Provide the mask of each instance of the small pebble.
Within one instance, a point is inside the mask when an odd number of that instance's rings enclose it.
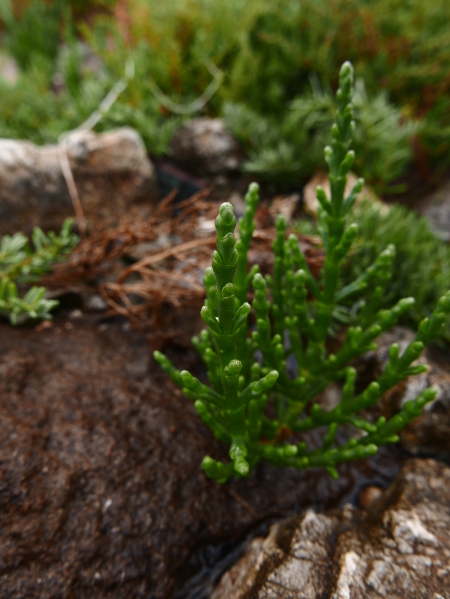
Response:
[[[82,318],[83,314],[81,310],[79,309],[73,309],[69,314],[69,318],[72,320]]]
[[[45,320],[36,326],[36,331],[40,332],[40,331],[52,328],[54,325],[53,321]]]
[[[215,230],[215,220],[213,219],[206,219],[202,217],[201,217],[197,220],[197,224],[196,229],[199,233],[201,235],[208,235],[214,232]]]
[[[89,311],[96,311],[101,312],[107,310],[108,306],[108,305],[101,295],[93,295],[88,298],[86,302],[86,306]]]
[[[375,485],[371,485],[364,488],[360,493],[358,498],[358,502],[359,506],[363,509],[367,508],[373,503],[382,495],[383,491],[381,487]]]

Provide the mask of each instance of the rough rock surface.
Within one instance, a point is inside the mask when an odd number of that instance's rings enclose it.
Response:
[[[391,487],[364,512],[348,506],[339,511],[319,513],[309,510],[303,514],[273,526],[267,539],[255,539],[244,557],[223,576],[211,599],[450,599],[450,468],[432,460],[412,460],[406,465]]]
[[[148,341],[120,323],[103,323],[100,316],[82,317],[79,310],[71,313],[72,319],[56,318],[55,323],[14,329],[0,322],[0,599],[111,599],[187,597],[175,593],[201,568],[203,551],[213,552],[224,543],[237,543],[262,522],[287,516],[310,505],[323,510],[354,498],[361,487],[376,479],[385,487],[398,473],[402,457],[391,447],[369,461],[348,463],[339,467],[340,479],[335,481],[322,471],[279,470],[264,464],[246,481],[235,481],[223,486],[206,479],[199,466],[206,453],[218,459],[226,459],[226,448],[203,426],[192,404],[175,388],[151,359]],[[187,368],[202,377],[194,353],[171,346],[166,349],[179,368]]]
[[[215,175],[237,169],[242,158],[237,141],[226,128],[222,120],[217,118],[198,118],[190,121],[176,132],[170,144],[174,161],[187,168],[192,172],[199,175]]]
[[[438,236],[439,235],[446,243],[450,242],[450,181],[435,192],[422,203],[424,207],[421,211],[429,220],[432,227]]]
[[[412,377],[403,382],[390,391],[381,403],[380,408],[385,416],[390,417],[400,409],[406,401],[414,399],[427,387],[434,386],[439,390],[436,399],[425,406],[423,414],[411,422],[400,434],[400,441],[403,447],[412,454],[417,455],[438,457],[446,459],[450,457],[450,362],[448,354],[444,355],[443,351],[436,348],[427,348],[417,363],[427,364],[429,368],[428,372]],[[377,341],[379,347],[377,351],[368,353],[366,357],[369,363],[369,369],[375,377],[380,374],[388,360],[389,347],[392,343],[397,342],[402,352],[407,344],[413,340],[414,334],[409,330],[400,327],[396,327],[382,335]]]
[[[90,132],[73,132],[67,139],[67,153],[77,189],[88,223],[95,219],[115,220],[136,202],[156,200],[156,178],[154,169],[146,154],[146,150],[138,133],[131,128],[124,128],[102,134]],[[19,230],[28,231],[35,225],[58,230],[63,219],[74,214],[73,206],[60,164],[59,146],[53,145],[39,147],[30,142],[5,139],[0,139],[0,234],[11,233]]]

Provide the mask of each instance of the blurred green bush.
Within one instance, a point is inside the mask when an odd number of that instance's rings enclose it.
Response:
[[[322,161],[322,148],[331,142],[331,126],[335,117],[336,106],[332,91],[323,92],[317,78],[312,78],[312,92],[297,97],[282,114],[277,117],[264,116],[242,104],[225,103],[224,118],[228,127],[244,146],[250,159],[245,166],[245,170],[274,180],[279,178],[279,185],[291,183],[299,174],[304,178],[309,177]],[[364,82],[360,79],[356,83],[353,101],[356,124],[353,145],[357,154],[354,170],[361,175],[379,192],[387,192],[386,184],[396,179],[412,161],[412,152],[409,141],[419,129],[419,124],[412,121],[403,122],[400,110],[389,102],[384,89],[370,98],[365,89]]]
[[[231,129],[241,140],[250,158],[245,168],[278,183],[291,184],[297,171],[302,178],[324,164],[320,151],[335,111],[332,93],[336,88],[336,74],[342,61],[349,58],[355,66],[356,76],[364,79],[367,88],[358,87],[356,147],[359,163],[354,168],[381,192],[400,191],[388,185],[410,169],[414,157],[410,145],[412,136],[429,173],[442,173],[450,164],[450,3],[446,0],[303,0],[172,0],[169,4],[150,0],[121,1],[114,10],[114,0],[82,1],[77,2],[32,0],[19,18],[12,16],[10,0],[0,0],[0,15],[6,27],[5,46],[23,70],[15,87],[0,82],[0,135],[24,137],[40,142],[54,140],[60,132],[78,125],[122,74],[129,57],[135,61],[136,77],[100,125],[100,129],[126,123],[139,129],[151,154],[164,154],[175,128],[183,121],[155,99],[152,90],[156,86],[174,102],[186,105],[203,93],[213,78],[206,65],[211,61],[225,74],[224,82],[202,112],[211,116],[224,116]],[[81,35],[104,63],[100,73],[92,73],[84,68],[76,41]],[[99,4],[110,8],[87,23],[72,18]],[[358,130],[368,132],[368,136],[358,135]]]
[[[404,206],[394,204],[389,207],[365,200],[354,210],[354,220],[358,226],[358,235],[354,243],[352,252],[342,272],[344,286],[362,274],[385,247],[391,244],[395,245],[396,253],[392,263],[392,275],[382,301],[382,308],[386,307],[406,296],[415,297],[416,303],[402,323],[414,328],[422,318],[430,315],[438,299],[448,289],[450,281],[450,247],[446,246],[433,232],[427,219],[418,215]],[[297,222],[297,229],[304,234],[316,235],[318,231],[317,224],[307,219]],[[444,334],[446,339],[450,341],[450,323],[447,324]]]

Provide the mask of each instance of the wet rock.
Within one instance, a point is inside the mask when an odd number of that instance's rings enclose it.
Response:
[[[448,598],[450,586],[450,515],[448,499],[450,495],[450,468],[441,463],[430,460],[412,460],[404,468],[391,487],[364,512],[348,505],[338,511],[319,513],[308,510],[301,515],[274,525],[266,539],[254,539],[243,559],[224,575],[211,599],[294,599],[377,599],[384,597],[391,599]]]
[[[313,175],[306,185],[303,190],[303,208],[305,212],[314,218],[317,218],[318,202],[316,196],[316,186],[322,186],[326,193],[328,198],[330,198],[330,187],[327,173],[320,171]],[[367,186],[364,187],[357,199],[357,204],[361,203],[362,200],[367,199],[371,202],[379,202],[387,211],[387,207],[379,200],[374,191]],[[348,195],[355,184],[358,178],[354,173],[350,172],[348,175],[347,184],[345,194]]]
[[[388,393],[380,405],[382,412],[385,416],[390,417],[400,409],[407,401],[415,399],[426,387],[435,386],[438,391],[436,399],[425,406],[424,411],[421,416],[413,420],[400,434],[400,443],[406,450],[415,455],[439,457],[443,459],[450,457],[450,356],[446,356],[443,350],[435,348],[427,348],[417,362],[428,366],[428,372],[411,377],[398,385]],[[414,334],[409,330],[400,327],[396,327],[380,336],[377,341],[379,347],[377,351],[368,353],[366,357],[370,371],[376,376],[380,374],[388,360],[388,354],[390,345],[395,342],[399,344],[401,352],[413,340]]]
[[[432,227],[436,234],[442,238],[446,243],[450,242],[450,181],[435,192],[422,202],[423,209],[420,212],[428,218]]]
[[[124,128],[102,134],[90,132],[73,132],[67,139],[67,153],[77,189],[88,223],[100,220],[115,222],[136,203],[147,202],[151,205],[156,199],[156,179],[153,167],[147,156],[143,143],[137,132],[129,128]],[[53,145],[39,147],[30,142],[0,139],[0,234],[11,233],[18,230],[27,231],[36,225],[46,228],[59,229],[63,219],[73,215],[74,211],[60,161],[60,147]]]
[[[238,142],[229,132],[221,119],[199,118],[192,120],[176,132],[171,143],[172,156],[176,162],[198,175],[215,175],[237,169],[242,159]]]
[[[286,516],[308,505],[324,510],[357,495],[361,484],[374,479],[385,485],[399,472],[401,457],[388,448],[369,461],[349,463],[339,467],[340,479],[335,481],[322,471],[296,471],[261,465],[248,480],[234,481],[222,486],[206,478],[199,466],[205,454],[226,460],[227,450],[200,421],[192,403],[179,392],[153,361],[147,339],[118,321],[98,322],[98,316],[91,314],[70,322],[56,316],[50,329],[41,327],[14,329],[0,322],[0,594],[3,599],[51,598],[116,599],[173,599],[188,579],[202,569],[202,549],[237,543],[263,521]],[[197,376],[204,376],[194,352],[170,346],[165,350],[179,368],[187,368]]]

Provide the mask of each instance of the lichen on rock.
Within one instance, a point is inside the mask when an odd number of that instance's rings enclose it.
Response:
[[[405,466],[391,487],[364,511],[348,505],[341,509],[323,513],[315,513],[311,510],[273,526],[266,540],[255,539],[242,559],[224,575],[211,599],[347,599],[377,599],[384,597],[391,599],[448,598],[450,586],[450,468],[434,460],[411,460]]]

